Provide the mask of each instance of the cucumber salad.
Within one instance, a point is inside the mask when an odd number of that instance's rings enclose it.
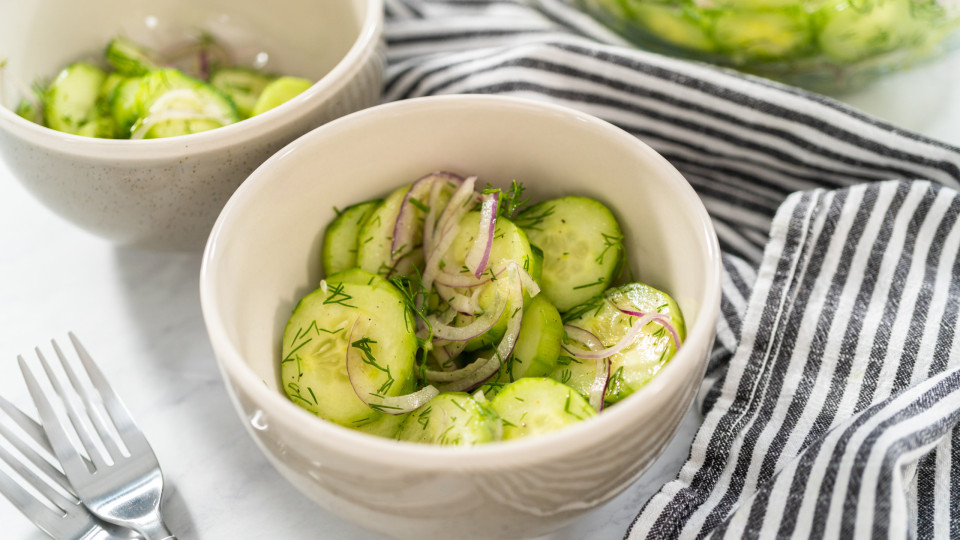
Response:
[[[271,75],[251,68],[232,66],[228,50],[211,38],[205,38],[160,55],[122,37],[112,40],[105,49],[103,65],[82,61],[68,65],[50,83],[38,83],[18,105],[17,114],[33,122],[59,131],[82,136],[116,139],[152,139],[197,133],[228,125],[264,112],[291,99],[311,86],[311,81],[297,77]]]
[[[438,444],[467,445],[513,439],[552,431],[587,419],[640,389],[667,363],[684,341],[685,327],[678,305],[668,294],[633,280],[626,263],[622,230],[614,214],[599,201],[580,196],[568,196],[527,205],[523,186],[514,181],[509,189],[479,188],[477,178],[435,171],[384,196],[342,209],[324,231],[321,258],[326,277],[296,305],[283,333],[279,375],[286,395],[297,405],[331,422],[372,434],[407,441]]]

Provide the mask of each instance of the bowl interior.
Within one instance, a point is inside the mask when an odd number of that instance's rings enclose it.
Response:
[[[258,0],[87,0],[80,2],[64,0],[38,0],[29,2],[0,2],[0,59],[7,59],[6,75],[0,79],[0,101],[8,107],[16,107],[23,89],[36,81],[53,77],[65,66],[77,60],[102,61],[104,48],[111,38],[122,35],[149,47],[161,50],[196,39],[203,33],[211,34],[229,47],[238,65],[257,66],[278,74],[295,75],[317,80],[341,60],[358,36],[362,24],[363,10],[361,1],[315,0],[275,0],[266,4]]]
[[[709,339],[718,292],[718,259],[715,236],[703,206],[689,185],[663,158],[628,134],[585,114],[517,99],[474,96],[450,96],[409,100],[361,111],[314,130],[271,158],[244,183],[224,209],[208,243],[201,283],[204,312],[215,348],[228,356],[235,355],[252,370],[256,387],[265,384],[279,395],[278,358],[283,327],[298,299],[318,286],[321,277],[320,252],[322,231],[335,215],[334,209],[380,196],[435,169],[479,176],[479,183],[504,187],[514,178],[525,185],[532,202],[574,193],[595,198],[610,206],[622,224],[630,263],[638,279],[670,292],[679,303],[687,321],[689,339],[699,332],[703,340]]]

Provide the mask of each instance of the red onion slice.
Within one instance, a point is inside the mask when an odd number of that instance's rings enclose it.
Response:
[[[681,343],[678,332],[676,330],[670,322],[670,317],[664,314],[656,313],[658,314],[652,314],[657,317],[657,321],[670,333],[676,349],[679,350]],[[623,309],[612,302],[609,303],[620,312],[629,316],[636,317],[642,317],[646,315],[641,311]]]
[[[604,358],[600,359],[596,359],[596,376],[589,389],[589,404],[598,412],[602,411],[604,407],[604,399],[610,376],[611,362],[609,358]]]
[[[522,308],[514,311],[509,318],[504,336],[498,345],[495,353],[488,359],[481,358],[467,366],[458,370],[450,372],[439,372],[427,370],[426,375],[428,380],[446,383],[439,386],[442,391],[469,391],[478,386],[495,374],[512,353],[520,332],[523,312]],[[515,305],[522,305],[523,296],[519,266],[514,263],[510,264],[517,270],[516,279],[510,288],[510,295],[509,300]]]
[[[425,266],[421,280],[425,289],[430,290],[434,278],[440,270],[440,262],[459,232],[459,222],[463,215],[470,211],[476,194],[472,189],[477,178],[473,176],[464,180],[453,194],[438,219],[431,237],[433,245],[424,244]]]
[[[452,185],[457,188],[462,184],[463,178],[453,173],[442,171],[437,171],[422,177],[414,182],[404,197],[395,223],[391,245],[391,253],[397,253],[405,246],[412,246],[415,242],[414,238],[418,227],[418,212],[435,216],[437,211],[435,207],[439,199],[439,194],[444,185]],[[430,206],[424,211],[423,200],[428,200]],[[427,234],[425,226],[424,231],[425,239]]]
[[[587,350],[567,344],[561,344],[562,348],[570,354],[577,358],[586,359],[598,359],[607,358],[616,354],[633,342],[636,336],[646,324],[654,321],[661,322],[658,320],[664,316],[656,314],[647,314],[637,320],[631,327],[623,338],[611,347],[596,351]]]
[[[414,393],[397,396],[390,396],[384,395],[373,389],[363,388],[361,381],[365,378],[361,371],[364,364],[372,365],[376,370],[385,371],[389,376],[389,368],[385,368],[364,358],[363,352],[352,345],[360,340],[371,322],[370,318],[361,316],[354,323],[349,336],[346,355],[346,369],[349,381],[358,398],[372,409],[384,413],[395,415],[406,413],[417,409],[438,395],[440,390],[430,384]]]
[[[605,347],[601,340],[594,334],[583,328],[568,324],[563,326],[563,328],[568,337],[585,345],[591,350],[596,351],[604,348]]]
[[[478,299],[482,289],[476,288],[469,296],[461,293],[451,287],[447,287],[435,282],[435,288],[440,298],[444,301],[456,312],[468,315],[475,315],[479,309],[479,303]]]
[[[452,341],[467,341],[485,333],[493,327],[503,314],[508,303],[506,298],[498,294],[493,308],[489,309],[465,326],[453,326],[441,323],[432,316],[429,316],[434,338]]]
[[[482,195],[480,217],[477,235],[473,245],[465,258],[465,265],[478,279],[487,268],[496,226],[496,221],[499,198],[499,192]]]

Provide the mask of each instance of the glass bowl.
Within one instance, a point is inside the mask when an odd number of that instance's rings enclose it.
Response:
[[[941,53],[959,41],[956,29],[960,23],[960,0],[577,0],[583,10],[642,48],[685,58],[706,61],[823,92],[851,91],[861,87],[882,73],[908,66]]]

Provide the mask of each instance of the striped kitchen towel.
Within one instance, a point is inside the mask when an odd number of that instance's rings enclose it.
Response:
[[[692,183],[713,218],[723,250],[723,298],[715,350],[699,397],[704,420],[679,476],[648,501],[626,535],[631,539],[719,536],[960,538],[960,371],[960,353],[954,339],[960,302],[960,197],[960,150],[895,128],[827,98],[757,78],[639,51],[560,0],[386,0],[387,73],[384,100],[448,93],[492,93],[518,96],[569,106],[607,120],[642,139],[667,158]]]

